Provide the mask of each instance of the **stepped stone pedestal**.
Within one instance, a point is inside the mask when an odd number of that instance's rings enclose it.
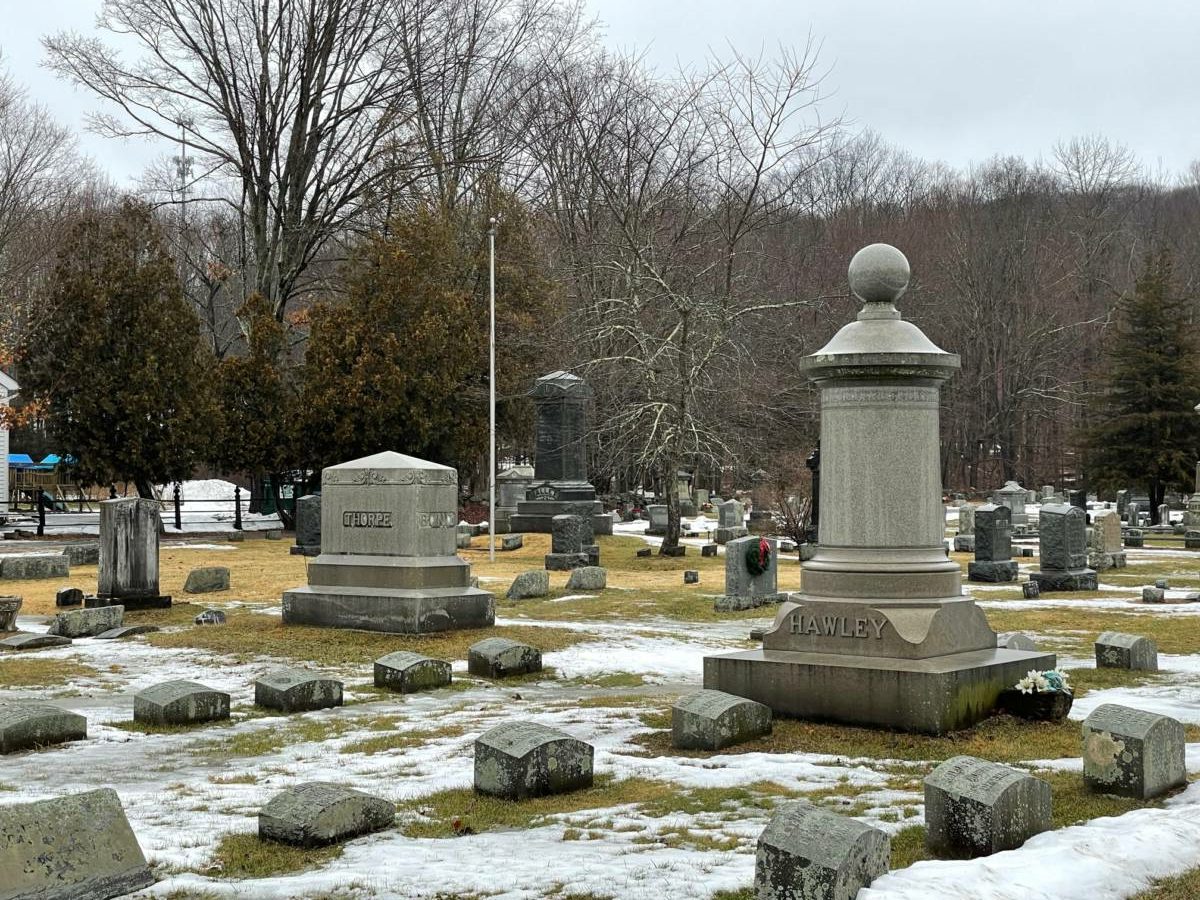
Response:
[[[704,658],[704,687],[757,700],[781,715],[938,734],[968,726],[990,714],[1000,693],[1031,669],[1053,668],[1054,654],[997,648],[997,638],[973,600],[962,594],[960,567],[945,555],[939,444],[939,387],[959,366],[959,356],[939,350],[916,326],[903,320],[893,304],[908,286],[909,263],[896,248],[876,244],[861,250],[850,264],[850,288],[865,304],[856,321],[844,327],[824,348],[801,363],[821,389],[821,460],[819,546],[802,570],[802,590],[781,607],[772,627],[763,634],[763,649]]]
[[[457,472],[451,468],[390,451],[324,469],[322,476],[321,527],[321,553],[308,564],[309,584],[283,593],[283,622],[401,633],[423,633],[492,626],[494,619],[494,595],[471,586],[470,565],[456,555],[457,497]]]
[[[587,430],[586,407],[592,396],[591,390],[581,378],[563,371],[557,371],[538,378],[530,395],[535,403],[536,423],[536,451],[534,476],[509,519],[509,529],[514,532],[552,533],[554,516],[585,514],[590,509],[594,534],[612,534],[612,517],[603,513],[603,506],[596,498],[595,488],[588,482],[585,441]]]

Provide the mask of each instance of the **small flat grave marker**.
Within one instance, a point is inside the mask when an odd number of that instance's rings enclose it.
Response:
[[[73,610],[56,614],[50,622],[48,633],[69,638],[91,637],[121,626],[123,622],[124,606],[119,604],[111,606]]]
[[[387,828],[395,821],[395,806],[388,801],[341,785],[323,782],[307,782],[288,789],[272,798],[258,813],[259,838],[304,847],[314,847],[334,843]]]
[[[672,707],[672,746],[681,749],[718,750],[772,733],[772,712],[766,705],[744,698],[714,690],[702,690],[681,700]]]
[[[854,900],[859,890],[889,871],[890,839],[883,831],[850,818],[820,809],[805,801],[786,803],[777,809],[758,840],[755,873],[755,887],[758,900]]]
[[[141,625],[136,625],[122,626],[96,635],[96,638],[102,640],[112,640],[121,639],[142,634],[156,632],[160,630],[158,626],[146,624]]]
[[[927,846],[934,852],[954,855],[981,856],[1017,848],[1034,835],[1051,829],[1051,787],[1045,781],[1002,765],[967,756],[956,756],[939,765],[924,781]]]
[[[308,670],[291,668],[282,668],[270,672],[255,681],[255,705],[288,713],[336,707],[343,705],[343,682]]]
[[[0,649],[11,650],[30,650],[66,646],[72,643],[70,638],[42,633],[20,632],[0,641]]]
[[[138,692],[134,699],[134,721],[159,725],[193,724],[229,718],[230,695],[187,680],[172,680],[155,685]]]
[[[594,751],[592,746],[555,728],[532,722],[508,722],[492,728],[474,742],[474,787],[477,792],[507,799],[521,799],[568,792],[592,786]]]
[[[87,739],[87,721],[84,716],[52,705],[39,703],[13,703],[0,706],[0,754],[7,754],[31,748]]]
[[[491,637],[478,642],[470,647],[468,653],[468,671],[473,675],[490,678],[500,678],[542,671],[542,653],[536,648],[510,639],[499,637]]]
[[[1183,725],[1173,718],[1114,704],[1104,704],[1094,709],[1082,724],[1084,782],[1093,791],[1145,799],[1156,797],[1186,782],[1185,753],[1185,734]]]
[[[397,651],[377,659],[374,664],[374,682],[377,687],[384,687],[404,693],[411,693],[445,686],[451,683],[451,667],[450,663],[407,651]]]
[[[1094,644],[1096,668],[1118,668],[1136,670],[1157,671],[1157,645],[1151,638],[1118,632],[1103,632]]]

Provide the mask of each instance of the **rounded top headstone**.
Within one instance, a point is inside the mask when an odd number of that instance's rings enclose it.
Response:
[[[875,243],[860,249],[851,260],[848,270],[849,285],[853,294],[865,303],[895,303],[903,294],[908,287],[911,271],[908,260],[902,252],[893,246],[882,243]]]

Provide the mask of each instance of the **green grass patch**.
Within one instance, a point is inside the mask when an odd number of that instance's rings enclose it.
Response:
[[[544,652],[556,651],[591,638],[585,633],[549,627],[514,626],[419,635],[403,635],[284,624],[274,617],[231,609],[226,626],[197,626],[177,631],[150,633],[146,638],[156,647],[204,649],[245,661],[266,657],[286,659],[326,666],[365,665],[388,653],[407,650],[446,660],[465,659],[469,646],[486,637],[499,636],[536,646]]]
[[[344,754],[358,753],[372,755],[383,752],[407,749],[420,746],[428,741],[442,738],[457,737],[465,733],[465,727],[448,725],[434,729],[417,729],[406,731],[397,730],[376,736],[355,741],[340,748],[340,752]]]
[[[1200,868],[1195,868],[1178,875],[1154,881],[1151,887],[1135,895],[1131,900],[1194,900],[1200,896]]]
[[[9,656],[0,660],[0,681],[6,688],[29,687],[55,687],[77,680],[94,681],[100,672],[92,666],[67,659],[16,658]]]
[[[339,845],[317,848],[302,848],[274,842],[261,840],[256,834],[244,833],[229,833],[221,837],[213,853],[211,869],[202,874],[213,874],[212,869],[216,869],[221,876],[228,878],[261,878],[295,873],[319,867],[339,857],[343,848]]]
[[[1192,654],[1200,652],[1200,616],[1164,616],[1156,613],[1157,606],[1148,605],[1144,613],[1128,613],[1109,610],[1094,610],[1070,608],[1011,610],[1007,608],[985,610],[990,625],[996,632],[1017,631],[1050,635],[1082,656],[1092,656],[1094,640],[1104,631],[1118,631],[1147,636],[1155,640],[1160,652],[1171,654]]]

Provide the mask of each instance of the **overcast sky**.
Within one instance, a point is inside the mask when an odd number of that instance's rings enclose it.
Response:
[[[965,167],[999,154],[1048,157],[1056,140],[1097,132],[1130,146],[1145,165],[1177,174],[1200,154],[1200,2],[1189,0],[806,0],[586,0],[589,9],[605,24],[605,41],[616,48],[643,50],[659,69],[701,61],[711,47],[721,53],[729,43],[746,52],[770,51],[781,42],[802,46],[810,32],[821,44],[829,115],[843,113],[858,128],[870,128],[919,156]],[[40,35],[67,27],[90,33],[101,0],[0,0],[0,47],[8,69],[63,121],[82,131],[84,112],[95,107],[90,98],[41,69]],[[159,152],[156,148],[110,141],[86,134],[80,138],[86,151],[123,184]]]

